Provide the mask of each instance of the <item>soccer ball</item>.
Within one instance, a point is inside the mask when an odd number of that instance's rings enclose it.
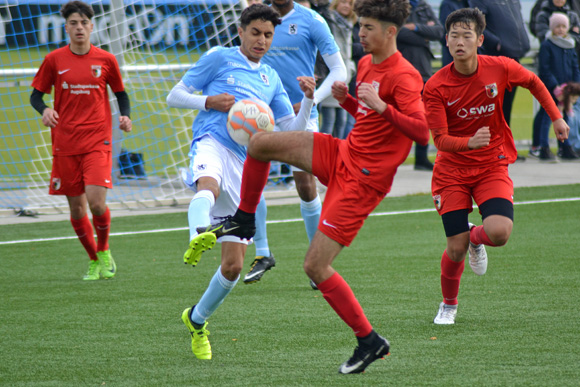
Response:
[[[275,123],[272,111],[266,103],[260,100],[249,99],[245,99],[237,102],[233,105],[228,114],[227,127],[230,137],[237,143],[244,146],[248,145],[252,135],[258,132],[273,131]]]

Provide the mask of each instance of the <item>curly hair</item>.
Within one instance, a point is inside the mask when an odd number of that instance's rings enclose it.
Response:
[[[410,14],[410,5],[408,0],[356,0],[354,7],[354,10],[358,17],[366,17],[376,19],[382,22],[394,23],[400,29]]]
[[[481,35],[485,29],[486,25],[485,15],[477,8],[463,8],[455,11],[448,15],[446,19],[445,24],[447,34],[452,26],[458,23],[465,26],[473,23],[475,32],[477,36]]]
[[[81,1],[71,1],[64,4],[60,10],[60,14],[64,19],[68,19],[68,17],[74,13],[78,13],[80,15],[85,15],[88,19],[92,19],[94,15],[94,11],[90,5]]]
[[[240,26],[245,30],[246,26],[250,24],[252,21],[257,20],[270,21],[273,25],[275,27],[281,23],[280,14],[272,7],[268,6],[264,4],[253,4],[242,12],[240,20]]]

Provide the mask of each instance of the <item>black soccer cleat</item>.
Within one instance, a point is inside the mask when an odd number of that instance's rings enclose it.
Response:
[[[272,253],[269,257],[261,256],[257,256],[252,263],[250,271],[245,275],[243,283],[249,284],[254,283],[260,280],[265,273],[267,271],[274,267],[276,262]]]
[[[344,374],[353,374],[362,372],[373,362],[389,354],[390,345],[388,341],[380,335],[376,334],[376,338],[370,346],[364,346],[359,343],[359,345],[355,350],[353,356],[339,367],[339,373]]]
[[[251,239],[255,235],[256,229],[254,222],[248,223],[243,223],[239,222],[232,216],[228,216],[220,222],[204,227],[197,227],[196,231],[200,234],[207,232],[214,233],[217,239],[223,236],[227,235],[234,236],[244,239]]]

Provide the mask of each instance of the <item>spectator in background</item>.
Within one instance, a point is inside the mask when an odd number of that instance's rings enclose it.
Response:
[[[551,29],[549,20],[551,15],[555,12],[566,14],[568,16],[571,36],[577,41],[578,34],[580,34],[580,17],[576,12],[572,10],[565,0],[544,0],[542,3],[540,12],[537,14],[535,22],[535,34],[541,43],[545,41]]]
[[[580,84],[574,83],[568,83],[563,90],[563,97],[564,117],[570,127],[570,131],[568,140],[573,149],[576,154],[580,153],[580,99],[579,101],[580,93]]]
[[[562,90],[566,82],[580,82],[580,72],[577,55],[575,49],[575,41],[569,34],[569,20],[567,14],[556,12],[549,17],[550,29],[541,45],[538,58],[539,68],[539,76],[556,102],[562,99]],[[549,146],[549,132],[551,124],[550,118],[544,109],[540,107],[534,119],[534,139],[539,142],[539,149],[531,149],[529,155],[544,161],[557,161]],[[570,144],[566,139],[562,144],[559,156],[566,160],[574,160],[579,158],[572,148]]]
[[[483,33],[484,37],[483,45],[480,49],[481,54],[496,56],[504,56],[519,61],[530,50],[530,45],[528,36],[521,11],[521,4],[519,0],[505,0],[504,2],[483,0],[468,0],[469,6],[473,8],[477,7],[485,16],[487,26]],[[506,123],[510,126],[512,107],[516,92],[517,87],[514,86],[512,89],[506,88],[502,108]],[[518,154],[517,160],[524,160],[526,159]]]
[[[354,0],[332,0],[326,20],[329,26],[337,44],[346,67],[347,73],[346,83],[348,84],[356,71],[354,62],[352,59],[352,41],[353,25],[356,21],[356,15],[353,10],[354,4]],[[320,103],[322,118],[320,132],[330,134],[338,138],[345,138],[344,134],[346,123],[347,113],[332,96],[329,96]]]
[[[430,41],[439,41],[444,34],[444,28],[437,18],[431,6],[424,0],[410,0],[411,12],[405,23],[397,35],[397,45],[404,58],[408,60],[420,73],[424,83],[432,76],[432,69],[431,62],[434,57],[430,49]],[[433,171],[433,165],[427,157],[428,145],[422,145],[415,143],[415,170],[420,170]]]
[[[460,9],[469,7],[468,0],[443,0],[440,5],[439,12],[439,20],[441,25],[444,27],[447,16],[454,11]],[[442,67],[446,66],[454,60],[448,50],[445,34],[440,39],[442,48],[441,50],[442,56],[441,60],[442,62]]]

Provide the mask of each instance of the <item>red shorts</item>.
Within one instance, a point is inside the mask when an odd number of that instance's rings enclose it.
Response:
[[[81,196],[85,191],[85,186],[90,185],[102,186],[108,188],[112,188],[112,179],[111,175],[112,167],[112,156],[110,151],[95,151],[88,153],[79,155],[67,156],[53,156],[53,161],[49,192],[50,195]]]
[[[343,141],[326,134],[314,133],[314,141],[312,167],[312,172],[327,189],[318,226],[319,230],[333,240],[345,246],[349,246],[363,225],[366,218],[386,196],[386,192],[380,192],[357,179],[346,167],[340,156],[338,144]]]
[[[455,168],[435,163],[432,180],[432,193],[435,206],[440,215],[453,211],[467,209],[471,212],[473,205],[473,201],[479,205],[490,199],[497,198],[503,198],[513,203],[513,183],[508,173],[508,165],[500,165],[478,168]]]

